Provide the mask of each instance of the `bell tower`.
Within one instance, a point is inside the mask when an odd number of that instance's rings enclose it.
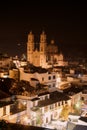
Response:
[[[33,56],[34,46],[34,36],[31,31],[28,35],[27,50],[27,62],[28,60],[31,64],[33,60],[32,54]]]
[[[47,45],[46,40],[46,35],[44,31],[43,31],[41,35],[40,36],[40,53],[44,53],[42,54],[46,53],[46,43]]]
[[[46,39],[46,35],[44,31],[43,31],[41,35],[40,36],[40,66],[44,67],[46,64],[46,48],[47,44]]]

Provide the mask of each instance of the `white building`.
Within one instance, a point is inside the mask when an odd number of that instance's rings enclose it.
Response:
[[[25,73],[23,68],[21,68],[20,71],[20,80],[22,80],[29,81],[31,85],[32,82],[33,82],[33,85],[34,87],[36,82],[36,84],[39,82],[40,84],[47,85],[48,86],[48,90],[51,91],[56,91],[54,90],[58,89],[59,85],[61,81],[61,80],[58,73],[56,72],[49,72],[51,73],[47,72],[49,71],[40,73],[38,72],[32,73],[26,72]],[[33,81],[32,80],[32,78],[37,80],[39,81],[37,81],[33,80]]]
[[[32,97],[28,99],[27,97],[25,98],[21,96],[17,97],[21,101],[25,100],[27,104],[27,114],[26,114],[24,119],[21,119],[22,123],[24,122],[26,124],[37,126],[45,126],[50,123],[54,120],[58,120],[59,118],[64,105],[68,104],[68,105],[72,104],[69,102],[71,102],[69,97],[66,96],[62,93],[56,91],[51,93],[48,92],[42,93],[38,95],[37,95],[34,97]],[[25,120],[26,119],[28,120]]]

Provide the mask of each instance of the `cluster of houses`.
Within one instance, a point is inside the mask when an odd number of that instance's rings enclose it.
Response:
[[[63,128],[67,130],[74,130],[74,128],[80,125],[84,126],[84,128],[87,127],[87,83],[86,85],[87,77],[85,72],[85,74],[75,73],[76,67],[72,68],[67,65],[68,66],[53,66],[45,68],[37,65],[35,66],[31,63],[29,63],[29,61],[19,61],[17,57],[13,58],[10,58],[6,56],[5,56],[0,59],[0,88],[1,86],[0,93],[0,120],[4,120],[11,123],[15,123],[33,126],[45,127],[52,126],[53,129],[58,129],[58,125],[61,125],[56,121],[65,121],[67,122],[65,128],[62,125],[61,130],[63,129]],[[32,95],[29,89],[26,90],[25,86],[20,86],[24,90],[19,89],[20,93],[14,92],[16,93],[11,93],[12,88],[13,89],[18,89],[16,84],[20,82],[18,81],[24,81],[24,83],[28,82],[29,86],[28,87],[32,86]],[[30,51],[26,53],[31,53],[31,58],[28,55],[28,59],[32,62],[32,58],[31,60],[32,55],[31,51],[29,49],[29,44],[31,41],[33,45],[33,35],[31,32],[28,37],[28,51]],[[41,43],[43,48],[44,48],[44,44],[42,43],[46,42],[45,35],[46,34],[42,33],[41,38]],[[11,82],[6,82],[6,79],[9,79],[9,81],[13,79],[13,84],[10,85]],[[40,54],[42,55],[42,50],[40,50]],[[53,125],[55,121],[57,125]],[[39,56],[40,60],[42,59]],[[33,53],[35,53],[34,51],[33,49]],[[69,69],[69,73],[67,73],[68,71]],[[37,88],[39,89],[37,92]],[[36,64],[36,60],[35,63],[33,64]],[[53,42],[52,45],[53,47]],[[4,92],[3,90],[4,87]]]

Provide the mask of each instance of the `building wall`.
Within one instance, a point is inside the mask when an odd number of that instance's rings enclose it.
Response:
[[[3,108],[1,106],[0,111],[0,117],[4,116],[3,115]]]
[[[19,72],[18,69],[12,69],[14,70],[9,70],[9,78],[12,78],[18,80],[19,76]]]
[[[6,115],[10,115],[10,106],[9,104],[6,108]]]
[[[47,64],[49,63],[53,64],[54,60],[56,60],[56,64],[61,65],[63,65],[63,56],[62,54],[58,55],[60,54],[55,54],[57,53],[56,49],[57,51],[57,46],[53,45],[52,45],[48,47],[46,39],[46,35],[43,31],[42,34],[40,36],[40,43],[37,45],[40,47],[36,47],[36,45],[34,41],[34,36],[31,31],[28,36],[27,49],[27,61],[28,61],[34,65],[37,66],[41,66],[45,68],[49,67],[48,66]],[[51,48],[52,53],[50,53],[50,59],[46,57],[49,57],[48,54],[50,50]],[[46,49],[49,48],[49,50]],[[50,43],[53,44],[55,43]]]
[[[31,74],[33,73],[26,73],[22,70],[21,72],[20,70],[20,80],[30,81],[31,83],[31,78],[34,78],[38,80],[41,84],[48,85],[50,91],[51,90],[53,89],[53,91],[56,86],[56,75],[58,74],[54,73],[49,74],[48,72],[46,73],[36,73],[38,72]],[[34,81],[34,83],[35,83],[35,82]],[[34,85],[35,87],[35,84]]]
[[[0,67],[3,67],[9,65],[11,60],[10,58],[2,58],[0,61]]]
[[[3,119],[8,119],[8,116],[10,116],[10,105],[6,105],[8,106],[4,106],[0,108],[0,117]]]
[[[36,49],[36,51],[34,51],[32,57],[32,61],[33,65],[37,66],[41,66],[40,63],[40,51],[39,53]]]

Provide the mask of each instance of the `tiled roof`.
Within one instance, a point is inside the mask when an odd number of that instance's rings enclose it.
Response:
[[[34,81],[40,81],[38,79],[32,78],[30,79]]]
[[[85,122],[87,122],[87,117],[80,117],[79,120],[81,120]]]
[[[0,107],[3,107],[8,105],[13,104],[13,101],[0,101]]]
[[[30,100],[33,101],[39,100],[41,99],[37,97],[32,99]]]
[[[39,101],[38,107],[42,107],[53,104],[60,101],[66,101],[70,99],[68,96],[60,92],[54,91],[56,92],[52,92],[50,95],[50,98],[48,99],[44,99],[46,100]]]
[[[63,91],[63,92],[71,96],[82,91],[84,89],[74,86],[68,88],[64,90]]]
[[[38,94],[38,96],[41,96],[49,94],[49,92],[46,92]]]

